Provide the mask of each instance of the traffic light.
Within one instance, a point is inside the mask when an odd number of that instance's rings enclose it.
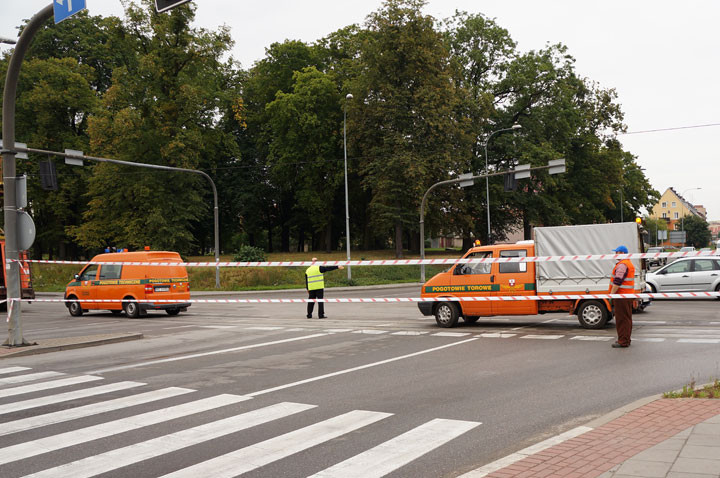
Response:
[[[56,169],[54,163],[51,159],[39,161],[39,163],[41,186],[43,190],[58,190],[57,176]]]

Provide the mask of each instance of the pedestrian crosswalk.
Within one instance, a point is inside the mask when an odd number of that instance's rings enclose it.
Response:
[[[438,418],[404,427],[389,421],[394,414],[383,411],[349,410],[328,418],[319,405],[289,402],[254,405],[254,397],[237,394],[218,394],[204,397],[201,391],[177,387],[153,389],[146,383],[129,381],[97,384],[103,377],[65,374],[51,371],[34,371],[27,367],[0,368],[0,374],[4,379],[0,384],[0,477],[84,478],[114,472],[126,477],[122,469],[152,460],[152,476],[181,477],[233,477],[257,470],[261,475],[264,467],[300,454],[312,454],[321,445],[350,446],[355,456],[342,455],[335,464],[318,466],[312,459],[308,462],[308,475],[324,478],[337,477],[382,477],[395,471],[478,427],[480,422]],[[200,453],[196,463],[177,465],[165,456],[232,436],[234,444],[239,434],[263,426],[270,427],[271,432],[259,434],[263,438],[253,444],[250,438],[239,440],[236,448],[221,447],[215,457]],[[371,443],[373,435],[368,430],[377,424],[388,427],[395,438],[380,440],[359,452],[352,444],[353,433],[366,433],[361,443]],[[294,416],[301,418],[290,421],[295,427],[272,433],[274,423]],[[21,463],[31,463],[30,474],[18,472],[24,468]],[[324,416],[307,415],[312,409]]]

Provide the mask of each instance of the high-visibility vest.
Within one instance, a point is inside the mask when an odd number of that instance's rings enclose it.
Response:
[[[307,284],[308,290],[313,290],[324,289],[324,275],[320,271],[320,267],[315,265],[314,265],[307,268],[305,272],[307,280]]]
[[[619,287],[617,293],[622,294],[630,294],[635,293],[635,270],[634,266],[631,261],[627,259],[622,259],[624,260],[619,261],[613,269],[611,281],[609,291],[612,290],[612,286],[614,285],[613,281],[617,267],[621,264],[623,264],[628,268],[627,274],[623,282]]]

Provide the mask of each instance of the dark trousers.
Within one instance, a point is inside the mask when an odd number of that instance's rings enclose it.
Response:
[[[616,327],[618,338],[618,343],[622,345],[630,345],[631,341],[632,325],[632,315],[633,299],[613,299],[614,310],[615,314]]]
[[[309,299],[323,299],[324,289],[319,289],[315,290],[308,290]],[[307,315],[311,317],[314,307],[314,302],[308,302],[307,307]],[[319,316],[324,316],[324,302],[318,302],[318,310]]]

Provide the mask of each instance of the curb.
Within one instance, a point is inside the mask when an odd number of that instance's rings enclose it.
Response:
[[[81,348],[142,339],[143,333],[127,333],[108,336],[109,335],[75,337],[43,340],[35,345],[11,348],[6,346],[0,347],[0,359],[39,354],[65,350]]]

